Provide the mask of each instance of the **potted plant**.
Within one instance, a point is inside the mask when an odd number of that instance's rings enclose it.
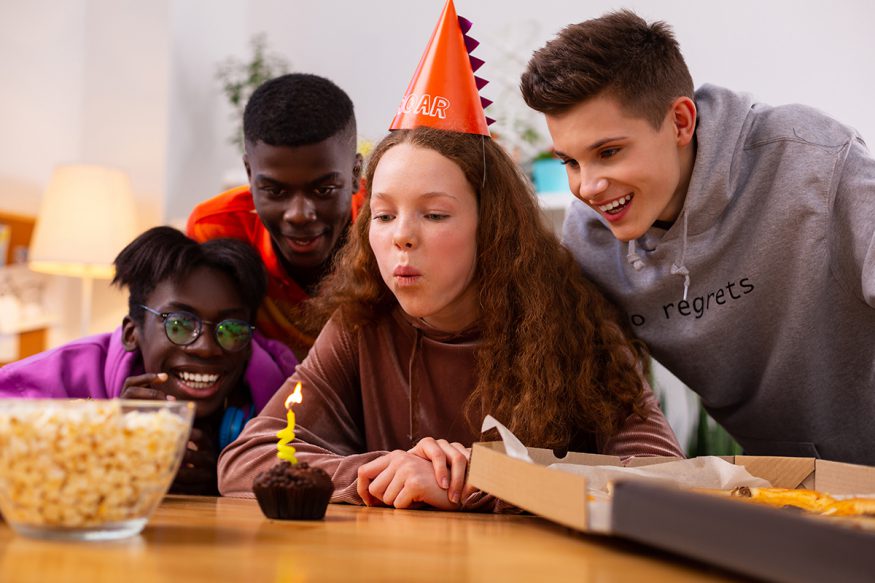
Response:
[[[289,72],[289,64],[286,58],[281,55],[268,53],[266,35],[262,33],[254,36],[250,42],[252,49],[252,56],[247,60],[242,60],[235,57],[229,57],[219,65],[216,76],[221,84],[223,92],[233,111],[232,117],[235,125],[234,132],[229,141],[238,147],[239,152],[243,153],[243,136],[242,127],[243,113],[250,96],[256,88],[266,81]]]
[[[537,192],[544,193],[567,192],[569,188],[567,174],[565,168],[560,159],[555,156],[555,151],[551,149],[539,152],[532,161],[531,176]]]
[[[499,121],[492,133],[493,138],[503,146],[531,179],[537,193],[568,192],[568,184],[565,169],[560,160],[556,157],[550,141],[543,127],[544,123],[540,115],[523,105],[515,107],[504,103],[496,108],[494,113]]]

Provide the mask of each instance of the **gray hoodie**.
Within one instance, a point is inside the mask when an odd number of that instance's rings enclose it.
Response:
[[[643,237],[628,246],[616,239],[598,214],[578,200],[571,206],[562,237],[586,273],[628,313],[638,336],[647,342],[656,358],[702,397],[705,408],[750,454],[808,456],[875,465],[875,164],[859,135],[814,109],[798,105],[774,107],[754,103],[749,97],[706,84],[695,94],[699,115],[695,164],[682,214],[667,231],[653,226]]]

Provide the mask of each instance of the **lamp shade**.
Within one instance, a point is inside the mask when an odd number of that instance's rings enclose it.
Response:
[[[112,263],[115,257],[137,234],[135,205],[129,179],[126,174],[118,170],[95,165],[63,165],[55,168],[50,183],[41,203],[29,252],[29,267],[43,273],[92,278],[110,278],[114,275]]]

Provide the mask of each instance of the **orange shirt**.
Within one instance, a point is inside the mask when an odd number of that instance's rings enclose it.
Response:
[[[315,339],[301,330],[294,322],[299,305],[309,297],[293,278],[287,274],[273,246],[271,236],[260,220],[256,212],[248,185],[234,188],[196,205],[189,218],[186,229],[188,236],[199,242],[225,237],[239,239],[251,245],[261,256],[268,275],[268,291],[256,317],[256,326],[263,335],[279,340],[291,347],[299,357],[303,357]],[[356,217],[364,201],[364,188],[353,195],[351,216]]]

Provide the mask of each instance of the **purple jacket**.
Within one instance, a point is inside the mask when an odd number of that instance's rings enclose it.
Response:
[[[118,397],[128,376],[144,374],[140,351],[126,352],[121,340],[121,326],[113,332],[87,337],[7,365],[0,368],[0,397],[47,398],[83,398],[106,399]],[[267,339],[256,332],[253,338],[252,355],[245,372],[245,379],[249,385],[255,409],[259,412],[295,369],[297,361],[291,350],[279,342]]]

